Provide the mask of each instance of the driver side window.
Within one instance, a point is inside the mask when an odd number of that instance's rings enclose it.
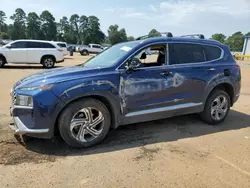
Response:
[[[167,56],[168,49],[167,51],[167,45],[152,45],[142,50],[136,54],[132,59],[138,62],[138,67],[148,67],[157,66],[161,66],[166,64]]]

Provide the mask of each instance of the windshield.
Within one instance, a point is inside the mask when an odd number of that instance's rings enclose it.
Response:
[[[101,53],[94,57],[86,61],[82,66],[89,67],[108,67],[113,65],[114,64],[121,58],[125,55],[136,46],[140,43],[137,41],[132,41],[134,42],[130,42],[117,44],[105,50]]]

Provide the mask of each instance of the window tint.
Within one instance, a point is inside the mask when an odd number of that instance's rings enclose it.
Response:
[[[57,43],[58,46],[62,48],[64,47],[65,49],[66,45],[65,43]]]
[[[55,48],[55,46],[49,43],[40,43],[42,44],[42,48]]]
[[[205,54],[203,49],[201,45],[195,44],[180,43],[176,43],[174,44],[170,44],[169,54],[170,56],[170,64],[181,64],[192,63],[205,62]]]
[[[102,48],[100,46],[96,45],[92,45],[93,48]]]
[[[27,47],[30,48],[42,48],[42,44],[39,42],[27,42]]]
[[[209,61],[210,61],[220,58],[221,54],[221,49],[217,47],[213,46],[208,46],[204,45],[203,48],[205,52],[206,56],[206,60]]]
[[[16,42],[11,44],[11,47],[14,48],[27,48],[27,42],[21,41],[20,42]]]

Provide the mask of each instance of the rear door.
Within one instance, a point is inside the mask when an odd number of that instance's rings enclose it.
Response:
[[[27,63],[28,58],[27,55],[28,54],[27,51],[27,42],[25,41],[18,41],[13,43],[12,42],[11,46],[9,46],[11,47],[6,50],[7,61],[10,63]]]
[[[28,52],[28,63],[40,63],[42,52],[43,49],[42,44],[41,42],[33,41],[29,41],[27,42]]]
[[[218,71],[215,65],[214,61],[208,60],[206,54],[206,50],[203,45],[190,43],[170,43],[169,46],[169,67],[172,67],[171,71],[173,75],[177,75],[183,77],[183,81],[179,86],[178,93],[176,93],[177,98],[180,104],[193,104],[198,106],[203,104],[203,99],[204,93],[209,82],[215,75]],[[220,59],[220,52],[218,55]]]

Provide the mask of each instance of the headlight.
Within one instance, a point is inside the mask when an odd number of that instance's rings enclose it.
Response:
[[[55,85],[51,84],[49,85],[44,85],[32,87],[24,87],[19,89],[19,90],[26,91],[41,90],[49,90],[50,89]]]
[[[20,95],[16,95],[14,103],[14,105],[22,106],[26,106],[33,107],[33,98],[30,96]]]

